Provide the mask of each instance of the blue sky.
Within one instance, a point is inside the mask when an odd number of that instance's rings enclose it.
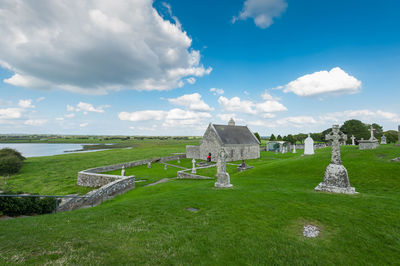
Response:
[[[231,116],[240,124],[247,125],[262,135],[318,132],[349,119],[358,119],[368,123],[376,122],[386,129],[396,129],[400,121],[400,20],[398,16],[400,5],[399,1],[301,1],[279,0],[203,1],[104,1],[20,1],[19,5],[10,0],[0,2],[1,39],[0,47],[0,133],[109,134],[136,135],[202,135],[208,123],[226,123]]]

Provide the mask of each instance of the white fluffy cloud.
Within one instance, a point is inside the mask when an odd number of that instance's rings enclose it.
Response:
[[[186,107],[190,110],[199,111],[212,111],[213,109],[201,99],[202,96],[198,93],[194,93],[192,94],[188,94],[181,96],[177,98],[171,98],[167,100],[172,104],[180,106]]]
[[[237,17],[233,17],[232,22],[234,23],[238,20],[245,20],[249,18],[254,19],[254,23],[260,28],[264,29],[268,27],[273,24],[273,19],[280,16],[287,8],[287,4],[285,0],[245,0],[242,10]]]
[[[219,88],[210,88],[210,90],[208,91],[213,92],[214,95],[218,95],[216,94],[220,95],[224,94],[224,90]]]
[[[221,95],[218,100],[219,103],[225,110],[230,111],[240,112],[251,115],[261,115],[265,118],[271,118],[275,116],[270,113],[276,112],[285,111],[288,109],[284,105],[279,102],[275,100],[269,100],[259,103],[254,103],[251,101],[246,100],[242,100],[238,97],[234,97],[229,99]]]
[[[207,112],[200,112],[188,110],[178,109],[180,108],[175,108],[168,111],[154,110],[147,110],[132,112],[122,112],[118,114],[119,119],[128,121],[137,122],[142,122],[147,121],[154,122],[163,120],[162,126],[167,127],[178,127],[183,126],[198,127],[204,124],[205,120],[211,118],[211,114]]]
[[[142,111],[138,111],[129,113],[130,112],[119,112],[118,116],[120,120],[125,120],[135,122],[142,121],[157,120],[161,120],[163,119],[165,115],[165,111],[151,110],[146,110]]]
[[[25,125],[38,126],[45,125],[43,124],[47,123],[47,120],[45,119],[28,119],[30,120],[26,120],[24,123]]]
[[[312,124],[316,124],[317,122],[313,117],[309,116],[294,116],[292,117],[287,117],[280,119],[279,119],[275,122],[279,125],[288,125],[296,127],[301,127],[306,126]]]
[[[32,100],[30,99],[26,99],[28,100],[19,100],[18,105],[22,108],[33,108],[36,106],[32,105]]]
[[[361,88],[361,81],[357,80],[355,77],[351,76],[338,67],[334,67],[329,71],[321,71],[310,74],[305,75],[289,83],[285,86],[283,90],[285,93],[292,92],[300,96],[311,96],[324,94],[328,93],[343,94],[351,94],[358,93]]]
[[[103,105],[96,108],[92,104],[83,102],[79,102],[76,107],[69,105],[67,105],[67,111],[71,112],[73,111],[77,112],[81,112],[81,110],[84,114],[88,114],[86,113],[90,112],[105,113],[104,108],[105,108],[111,107],[108,105]]]
[[[23,110],[22,110],[19,108],[6,108],[4,109],[0,109],[0,120],[9,119],[16,119],[21,117]]]
[[[0,65],[12,71],[15,75],[3,81],[16,86],[45,89],[59,89],[82,93],[98,94],[105,93],[109,90],[131,89],[140,90],[167,90],[182,86],[185,78],[189,77],[189,82],[193,82],[194,78],[209,74],[213,70],[200,64],[200,52],[191,48],[192,42],[175,17],[169,15],[175,23],[163,18],[152,5],[153,0],[116,0],[112,1],[104,0],[62,0],[56,1],[44,0],[39,3],[26,0],[5,0],[0,2],[0,20],[3,24],[0,28]]]
[[[86,123],[82,123],[78,126],[82,127],[86,127],[90,124]]]
[[[341,112],[336,112],[324,114],[319,116],[320,122],[331,123],[342,123],[347,120],[351,119],[355,119],[360,120],[364,122],[378,122],[385,120],[396,123],[400,123],[400,115],[395,113],[383,111],[381,110],[373,111],[366,109],[359,110],[348,110]]]

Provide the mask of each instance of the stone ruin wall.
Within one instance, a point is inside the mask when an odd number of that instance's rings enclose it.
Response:
[[[135,188],[135,176],[126,176],[103,174],[101,173],[104,172],[118,170],[124,166],[125,168],[143,165],[148,163],[161,162],[186,158],[186,154],[180,154],[176,155],[130,162],[88,169],[78,173],[77,184],[81,186],[94,187],[99,187],[98,189],[91,191],[80,198],[71,198],[58,207],[56,211],[68,211],[80,208],[84,206],[89,206],[96,205],[107,199],[111,198],[124,193],[134,188]]]
[[[136,161],[112,165],[93,168],[82,171],[78,173],[77,184],[81,186],[94,187],[99,187],[119,179],[121,179],[121,176],[117,175],[101,174],[105,172],[116,170],[121,170],[123,166],[126,168],[138,166],[146,164],[149,162],[153,163],[156,162],[161,162],[180,159],[186,158],[186,154],[175,155],[171,156],[155,158]]]

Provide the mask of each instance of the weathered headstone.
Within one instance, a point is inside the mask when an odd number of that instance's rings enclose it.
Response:
[[[193,157],[192,162],[192,169],[191,173],[196,174],[196,161]]]
[[[382,135],[381,140],[381,144],[387,144],[387,139],[385,135]]]
[[[180,163],[180,159],[178,157],[177,162],[178,163]]]
[[[222,147],[218,155],[217,162],[216,167],[217,165],[217,181],[214,186],[218,188],[230,188],[234,185],[230,184],[230,177],[228,173],[226,171],[226,160],[228,156],[224,149]]]
[[[359,142],[359,148],[360,150],[369,149],[375,149],[379,146],[379,142],[378,141],[374,136],[373,131],[375,131],[375,130],[372,125],[371,125],[369,130],[371,135],[369,139],[367,140],[361,139]]]
[[[326,169],[323,182],[322,182],[314,189],[317,191],[321,191],[339,193],[353,194],[357,193],[354,188],[355,187],[350,187],[350,184],[347,171],[345,167],[342,164],[340,152],[340,140],[347,140],[347,136],[339,130],[339,125],[333,125],[332,132],[326,135],[324,139],[332,141],[332,150],[331,161]]]
[[[355,141],[356,137],[355,139],[354,135],[351,136],[352,143],[353,147],[355,145]]]
[[[293,147],[293,153],[296,153],[296,144],[294,144]]]
[[[304,155],[313,155],[314,153],[314,142],[312,138],[311,139],[310,134],[308,134],[308,136],[305,140]]]
[[[125,167],[123,164],[121,171],[121,176],[125,176]]]
[[[167,170],[167,164],[164,164],[164,170]]]
[[[148,162],[147,164],[147,168],[151,168],[151,162]]]

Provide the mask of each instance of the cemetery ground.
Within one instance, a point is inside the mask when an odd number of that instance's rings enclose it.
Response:
[[[233,189],[214,189],[214,180],[179,180],[172,178],[167,182],[145,187],[138,183],[135,189],[95,207],[61,213],[0,221],[0,264],[62,264],[225,264],[370,264],[381,265],[398,264],[400,259],[400,164],[389,160],[400,156],[400,146],[382,145],[374,150],[359,150],[357,146],[341,147],[343,165],[347,168],[351,184],[360,194],[350,195],[316,192],[312,190],[323,180],[325,168],[330,162],[331,148],[317,149],[314,156],[301,156],[302,150],[297,153],[276,154],[272,152],[261,152],[261,158],[245,162],[255,168],[238,173],[235,166],[227,165]],[[195,141],[168,142],[147,143],[132,149],[119,149],[82,154],[72,154],[28,159],[20,174],[11,177],[6,181],[10,186],[28,192],[37,192],[43,194],[84,194],[89,190],[75,185],[78,171],[97,166],[169,155],[174,152],[183,152],[186,145]],[[154,163],[151,168],[126,168],[127,174],[134,174],[151,182],[167,177],[175,177],[174,173],[180,169],[169,167],[166,171],[160,163]],[[302,227],[307,224],[315,225],[322,231],[317,238],[305,238],[302,234]],[[215,174],[216,168],[197,170],[208,176]],[[181,164],[190,168],[190,161],[181,159]],[[187,211],[189,207],[198,209],[198,212]]]

